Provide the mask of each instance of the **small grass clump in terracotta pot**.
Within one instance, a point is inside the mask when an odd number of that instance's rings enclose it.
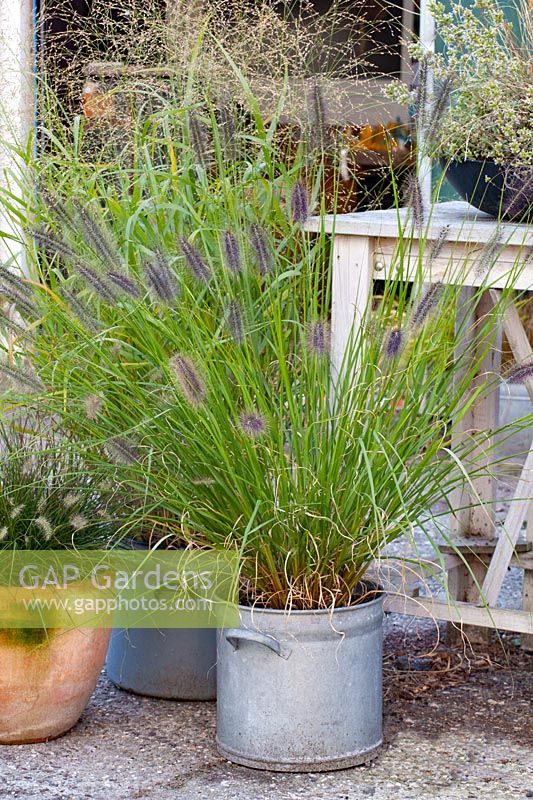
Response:
[[[104,497],[71,451],[48,434],[28,433],[29,427],[27,423],[0,426],[0,547],[4,551],[90,549],[106,546],[110,533],[110,525]],[[28,743],[52,739],[68,731],[79,719],[94,689],[105,659],[110,631],[106,629],[16,628],[0,627],[0,743]],[[2,593],[14,591],[11,587],[0,587]]]

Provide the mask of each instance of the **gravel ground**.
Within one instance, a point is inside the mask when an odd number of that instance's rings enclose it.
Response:
[[[518,800],[533,796],[531,708],[530,699],[533,694],[533,657],[519,651],[516,638],[509,637],[490,646],[489,652],[473,654],[466,649],[450,649],[437,643],[439,630],[429,623],[392,615],[387,619],[385,647],[385,707],[386,743],[378,759],[370,765],[333,773],[298,775],[266,773],[233,766],[218,756],[214,746],[216,704],[161,701],[131,695],[116,688],[103,676],[81,721],[67,736],[44,744],[0,748],[0,797],[27,800],[215,800],[323,800],[407,800],[412,798]]]

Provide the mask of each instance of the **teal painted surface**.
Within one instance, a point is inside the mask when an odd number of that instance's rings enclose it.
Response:
[[[504,9],[506,18],[517,30],[519,27],[518,4],[519,0],[506,0],[506,2],[500,2],[501,7]],[[438,198],[440,201],[455,200],[460,199],[458,195],[448,181],[444,180],[441,185]],[[437,187],[442,171],[438,165],[434,165],[432,173],[433,187]],[[442,44],[437,37],[436,48],[437,52],[442,52]],[[450,0],[443,0],[445,6],[447,11],[451,10],[451,4]],[[465,5],[472,5],[471,1],[463,0]]]

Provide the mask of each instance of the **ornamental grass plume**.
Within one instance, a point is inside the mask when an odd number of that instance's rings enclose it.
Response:
[[[311,322],[308,326],[306,339],[308,352],[312,355],[320,358],[329,357],[331,340],[329,323],[319,320]]]
[[[291,197],[291,209],[293,222],[302,225],[307,221],[309,213],[308,205],[309,205],[307,189],[303,180],[299,180],[294,186]]]
[[[120,290],[123,294],[131,297],[137,299],[141,296],[141,292],[137,283],[123,272],[118,272],[110,271],[106,274],[108,278],[114,286]]]
[[[393,360],[397,358],[401,351],[403,343],[403,331],[399,328],[395,328],[390,331],[386,340],[385,349],[385,354],[388,359]]]
[[[481,277],[488,273],[494,264],[498,255],[501,251],[502,245],[502,231],[499,224],[495,228],[494,232],[482,249],[480,256],[475,266],[475,274],[477,277]]]
[[[28,389],[33,392],[41,392],[44,388],[42,381],[32,372],[27,371],[20,367],[0,362],[0,373],[4,374],[7,377],[17,386]]]
[[[156,247],[173,255],[178,244],[189,279],[180,281],[181,291],[170,311],[151,301],[152,290],[135,301],[105,302],[85,291],[83,304],[101,327],[95,336],[82,330],[72,307],[61,302],[72,289],[72,274],[55,262],[46,265],[50,286],[35,286],[41,317],[30,356],[46,389],[46,411],[77,444],[97,473],[113,477],[134,506],[127,524],[141,528],[149,505],[180,525],[189,544],[228,549],[241,554],[243,599],[279,609],[323,609],[351,605],[357,585],[385,547],[417,525],[431,536],[447,496],[464,487],[464,476],[483,433],[455,436],[454,419],[482,396],[484,386],[471,393],[472,382],[509,292],[476,324],[468,354],[461,350],[458,330],[449,323],[461,295],[459,285],[437,284],[420,299],[401,268],[388,271],[368,311],[368,324],[345,329],[346,352],[342,366],[328,359],[327,324],[332,309],[331,242],[323,230],[311,235],[295,229],[290,201],[297,176],[305,176],[313,205],[320,186],[322,164],[313,165],[302,144],[288,168],[280,153],[281,110],[265,121],[250,89],[245,112],[253,117],[253,133],[245,139],[251,158],[229,165],[219,156],[207,176],[191,167],[191,158],[165,160],[167,144],[171,156],[182,154],[187,135],[182,98],[153,119],[164,133],[161,162],[152,161],[154,125],[138,124],[135,170],[123,161],[91,177],[74,161],[61,185],[73,185],[76,194],[82,181],[89,181],[94,213],[107,221],[116,240],[126,243],[132,278]],[[75,535],[70,522],[75,513],[93,519],[81,504],[66,510],[62,490],[58,500],[69,536]],[[213,96],[199,95],[196,83],[192,100],[215,125]],[[394,263],[401,267],[415,233],[409,221]],[[87,416],[85,402],[93,393],[105,398],[105,407]],[[243,346],[234,346],[228,337],[229,322],[239,340],[244,319]],[[450,436],[450,447],[443,453],[443,420]],[[73,236],[72,246],[86,252],[86,244]],[[41,513],[59,529],[47,506]],[[47,178],[60,170],[40,167]],[[0,516],[0,530],[13,521]],[[240,247],[238,267],[233,237]],[[120,359],[113,349],[120,341]]]
[[[253,223],[250,227],[250,240],[255,256],[255,260],[259,273],[264,276],[268,274],[272,268],[274,264],[273,254],[265,231],[257,223]]]
[[[414,170],[411,170],[406,178],[404,190],[405,201],[411,210],[414,224],[418,230],[423,229],[425,213],[421,186],[418,176]]]
[[[198,407],[202,404],[206,397],[206,387],[193,361],[188,357],[181,354],[176,354],[170,360],[169,364],[172,372],[183,395],[190,405],[194,407]]]
[[[13,550],[28,549],[89,549],[106,547],[123,512],[123,501],[114,501],[114,489],[105,492],[99,485],[94,471],[89,470],[75,449],[73,440],[65,440],[65,430],[53,427],[53,421],[39,416],[37,412],[28,412],[28,416],[5,422],[0,425],[0,538],[3,547]],[[116,522],[103,521],[98,515],[101,510],[109,510]]]
[[[522,383],[529,379],[533,378],[533,360],[526,362],[526,363],[514,366],[506,376],[509,383],[517,384],[518,383]]]
[[[85,528],[89,525],[89,520],[81,514],[74,514],[70,520],[70,525],[75,531],[79,531]]]
[[[19,296],[25,297],[27,301],[31,299],[33,295],[33,291],[25,279],[12,270],[6,265],[0,265],[0,291],[7,286]]]
[[[92,314],[92,309],[83,302],[76,293],[62,287],[61,294],[66,304],[69,311],[86,329],[92,333],[98,333],[101,328],[101,322]]]
[[[165,254],[158,249],[152,259],[144,264],[143,269],[148,285],[155,299],[159,300],[166,305],[170,306],[174,304],[179,294],[179,286],[172,269]]]
[[[70,246],[51,231],[43,227],[39,228],[29,228],[28,233],[41,249],[51,256],[57,256],[70,263],[75,263],[79,258],[79,254]]]
[[[95,216],[87,206],[83,206],[79,201],[74,201],[74,208],[86,241],[105,267],[109,269],[113,267],[117,271],[122,271],[124,267],[123,261],[108,231],[104,229],[103,225]]]
[[[81,501],[81,497],[79,493],[71,491],[68,491],[63,500],[63,504],[67,509],[71,509],[75,506]]]
[[[235,110],[230,103],[226,102],[221,104],[217,111],[218,124],[217,129],[218,137],[224,158],[231,163],[236,162],[238,157],[237,144],[237,133],[235,123]]]
[[[91,421],[95,421],[101,413],[103,406],[103,400],[101,396],[96,394],[92,394],[87,396],[84,400],[83,405],[86,417]]]
[[[429,262],[430,265],[439,257],[448,239],[449,234],[450,230],[450,226],[446,225],[441,229],[437,238],[433,243],[430,251]]]
[[[108,303],[115,303],[118,297],[115,290],[108,281],[106,276],[98,272],[87,264],[75,263],[72,265],[74,270],[96,294],[100,299]]]
[[[20,325],[17,321],[13,319],[13,312],[14,306],[8,306],[7,309],[0,306],[0,324],[5,330],[10,332],[16,339],[20,339],[29,342],[34,337],[31,330]]]
[[[188,116],[188,130],[189,142],[197,164],[205,167],[207,162],[205,138],[204,129],[198,118],[197,114],[191,111]]]
[[[311,150],[319,150],[322,154],[331,144],[331,135],[327,123],[327,110],[322,87],[319,81],[314,80],[307,94],[307,103],[309,134],[309,141]]]
[[[267,432],[267,424],[264,416],[256,412],[251,412],[247,411],[240,414],[239,419],[240,426],[244,433],[251,439],[257,439]]]
[[[107,451],[112,460],[118,465],[136,465],[140,460],[140,453],[138,447],[124,437],[119,436],[115,436],[107,442]]]
[[[44,536],[45,541],[50,541],[53,535],[54,530],[50,522],[45,516],[40,516],[35,519],[35,524]]]
[[[233,339],[238,344],[242,344],[245,336],[243,318],[243,313],[240,305],[237,300],[231,300],[227,308],[226,317],[228,328]]]
[[[435,282],[426,291],[414,309],[411,322],[413,328],[419,328],[424,324],[428,317],[435,309],[443,293],[444,287],[442,282]]]
[[[455,85],[455,80],[454,76],[446,76],[439,86],[432,103],[431,110],[431,115],[427,130],[428,140],[428,146],[433,148],[433,143],[439,134],[443,119],[449,108],[451,95]]]
[[[211,271],[197,248],[190,244],[186,237],[180,237],[181,248],[187,265],[191,273],[197,281],[205,284],[209,283],[212,277]]]
[[[3,282],[0,286],[0,294],[5,300],[14,305],[21,315],[27,316],[31,318],[37,318],[39,314],[38,310],[27,294],[20,291],[10,284]]]
[[[411,90],[414,91],[414,107],[413,120],[416,132],[420,135],[424,135],[428,124],[428,99],[429,59],[427,54],[423,54],[418,64],[415,80],[411,86]]]
[[[43,185],[38,183],[37,186],[37,199],[42,202],[47,212],[47,216],[50,216],[59,222],[66,229],[70,228],[74,225],[71,211],[67,207],[66,203],[63,199]]]
[[[238,274],[242,271],[242,264],[239,243],[236,236],[230,231],[225,231],[223,236],[224,248],[226,260],[226,264],[231,273]]]

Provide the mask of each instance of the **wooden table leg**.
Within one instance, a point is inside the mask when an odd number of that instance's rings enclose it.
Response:
[[[471,486],[467,481],[452,499],[452,507],[459,510],[452,515],[451,528],[452,536],[458,545],[464,545],[468,551],[468,541],[491,543],[495,538],[494,497],[494,476],[487,474],[472,479]],[[499,409],[499,392],[497,387],[493,392],[474,405],[462,421],[455,434],[456,441],[470,432],[484,430],[488,432],[487,447],[480,447],[476,455],[477,465],[481,467],[490,463],[492,438],[489,433],[498,427]],[[448,589],[452,598],[460,601],[476,603],[479,599],[479,588],[483,583],[487,567],[485,562],[475,555],[469,556],[462,547],[463,554],[469,565],[459,565],[449,573]],[[473,302],[477,290],[467,286],[462,292],[463,304],[459,311],[457,324],[463,332],[459,356],[474,347],[475,327],[492,310],[493,302],[488,292],[484,292],[475,306]],[[501,332],[497,333],[493,346],[484,359],[471,387],[473,391],[486,380],[487,375],[499,374],[501,359]],[[463,633],[473,642],[486,640],[488,630],[472,626],[465,626]],[[456,627],[450,626],[449,631],[451,640],[456,640],[462,634]]]
[[[523,610],[528,611],[533,613],[533,569],[524,569],[523,588]],[[533,546],[533,502],[531,502],[529,509],[526,533],[526,541]],[[533,652],[533,633],[521,635],[521,648],[528,652]]]
[[[503,319],[506,336],[517,363],[527,362],[533,355],[533,351],[526,332],[522,324],[516,306],[511,302],[505,311]],[[523,611],[533,612],[533,569],[525,569],[523,581]],[[527,516],[526,541],[533,549],[533,501],[529,491],[529,507]],[[533,652],[533,633],[521,635],[521,646],[525,651]],[[533,378],[527,378],[524,383],[533,403]],[[494,301],[498,302],[501,298],[501,292],[491,289],[491,295]]]
[[[355,326],[363,324],[372,294],[373,280],[374,239],[369,237],[361,237],[342,235],[335,235],[333,243],[332,283],[332,323],[331,352],[333,379],[336,383],[342,371],[344,355]]]

